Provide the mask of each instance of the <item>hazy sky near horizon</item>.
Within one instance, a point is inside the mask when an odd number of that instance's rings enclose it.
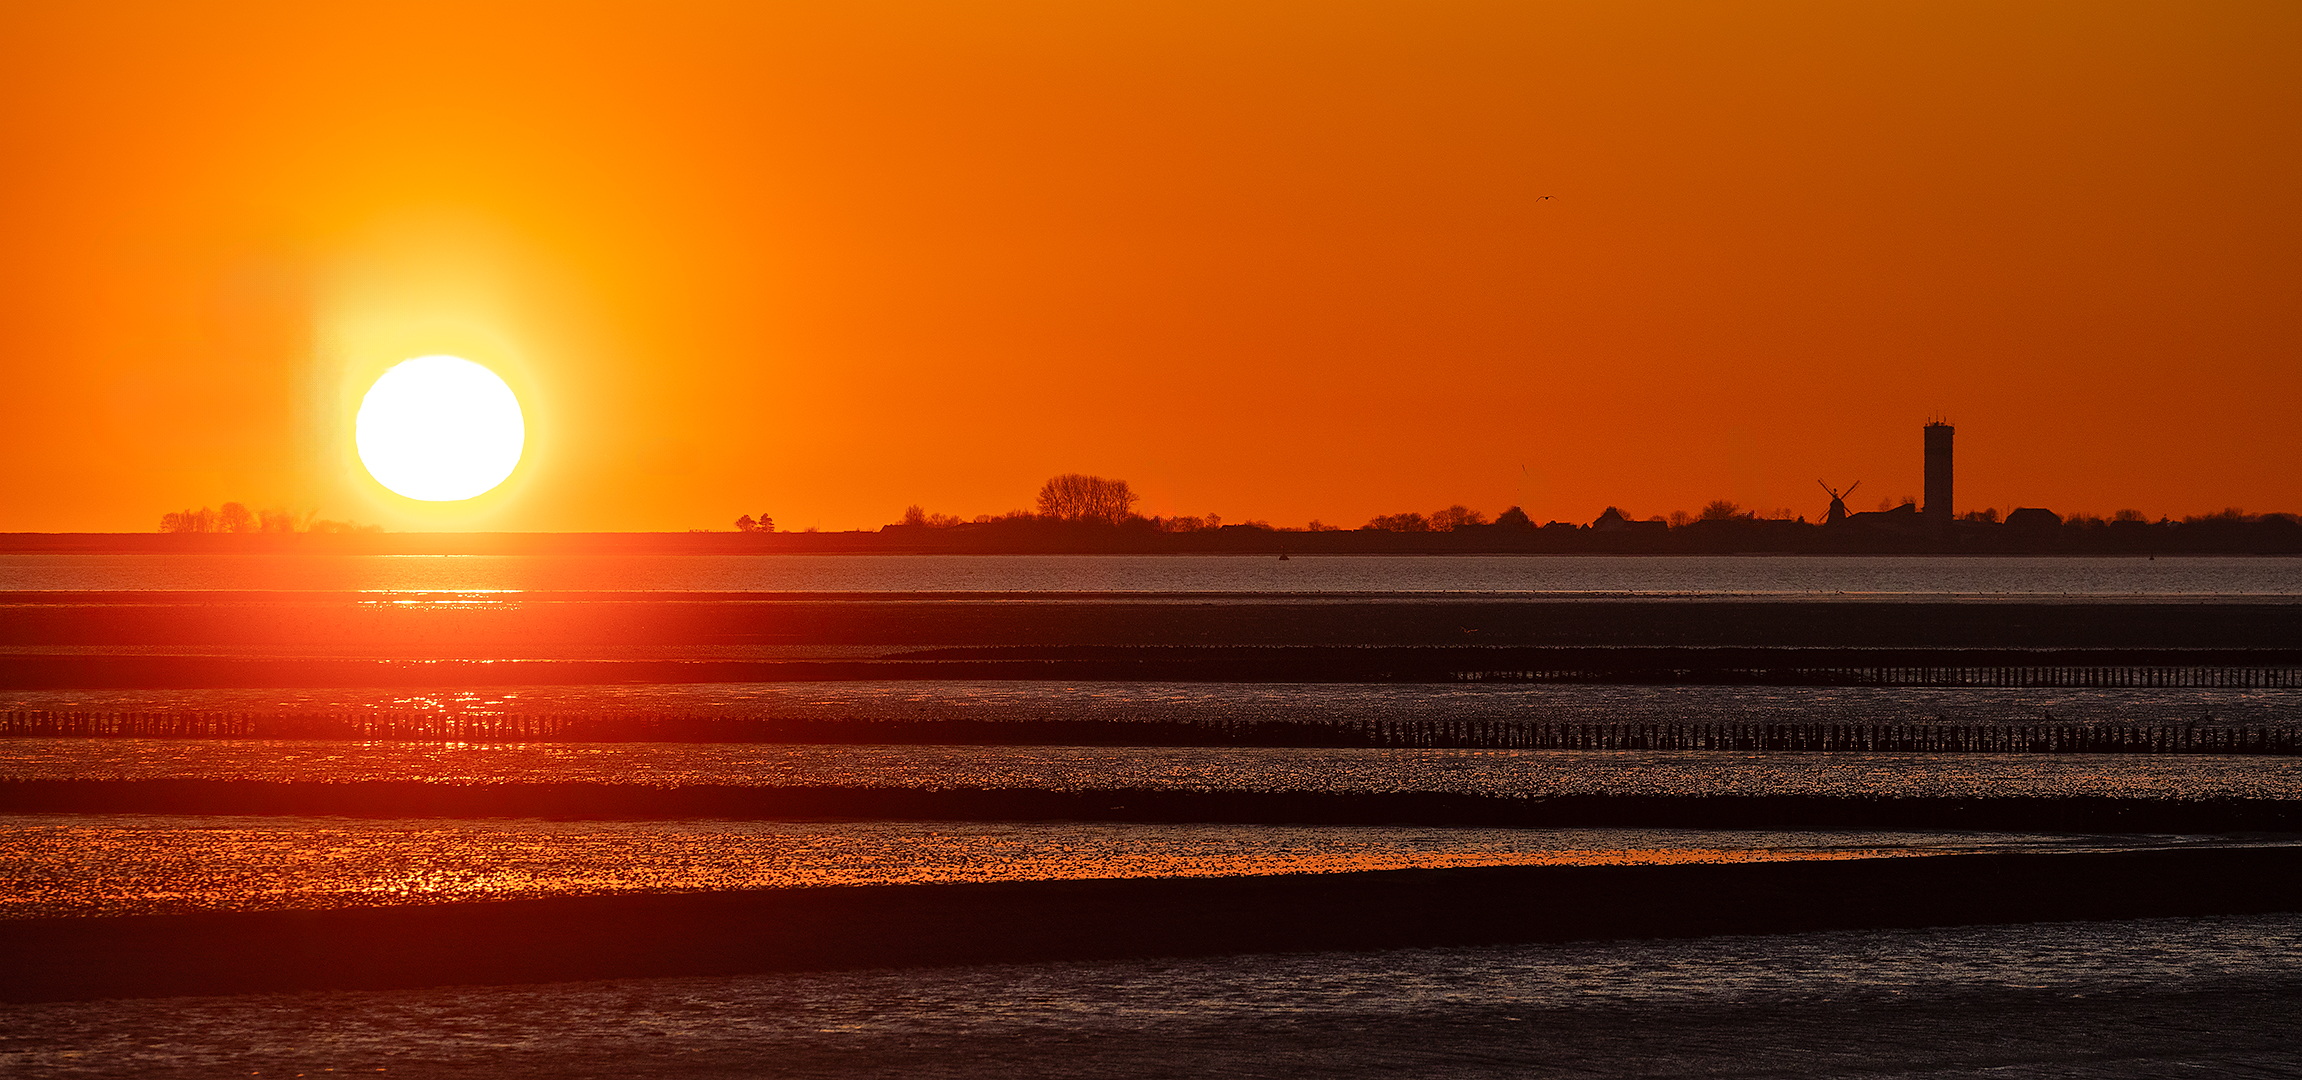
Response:
[[[1721,499],[1820,516],[1819,479],[1863,482],[1856,508],[1920,491],[1920,424],[1939,415],[1959,425],[1959,505],[2161,514],[2302,508],[2302,7],[2289,2],[1342,2],[596,3],[32,3],[0,10],[0,530],[150,530],[162,511],[234,500],[409,528],[680,530],[770,512],[784,528],[878,526],[912,503],[965,516],[1024,507],[1047,475],[1078,470],[1132,481],[1149,512],[1340,523],[1454,503],[1586,521],[1611,502],[1641,517]],[[529,454],[506,487],[472,503],[425,509],[379,489],[351,455],[350,416],[368,382],[394,361],[435,352],[469,356],[506,375],[530,416]]]

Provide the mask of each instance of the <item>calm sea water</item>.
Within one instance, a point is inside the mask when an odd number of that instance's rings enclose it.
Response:
[[[854,555],[373,556],[0,554],[0,590],[421,590],[922,592],[1521,593],[1578,595],[2302,597],[2302,559],[2270,557],[2059,558],[2052,557],[1572,556],[1315,556],[1289,559],[1224,556],[938,556]]]

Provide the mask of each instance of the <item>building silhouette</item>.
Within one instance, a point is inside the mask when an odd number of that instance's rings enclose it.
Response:
[[[1953,509],[1953,445],[1954,429],[1952,425],[1938,421],[1928,423],[1924,429],[1924,495],[1922,513],[1930,528],[1945,533],[1955,516]]]

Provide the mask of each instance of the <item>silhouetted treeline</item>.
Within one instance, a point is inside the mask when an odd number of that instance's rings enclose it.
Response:
[[[931,551],[959,553],[1030,552],[1345,554],[1369,553],[1862,554],[1919,553],[2119,555],[2189,554],[2302,554],[2302,521],[2290,514],[2219,514],[2158,522],[2075,517],[2066,521],[2043,511],[2018,511],[2002,523],[1974,515],[1935,531],[1914,512],[1863,514],[1832,524],[1722,512],[1716,503],[1701,515],[1639,520],[1612,508],[1591,523],[1535,523],[1516,506],[1491,520],[1460,506],[1430,514],[1404,513],[1378,516],[1360,529],[1344,530],[1316,522],[1302,529],[1278,528],[1259,521],[1223,525],[1219,517],[1187,518],[1064,519],[1022,512],[967,521],[921,511],[875,533],[823,534],[825,539],[793,546],[814,549]]]
[[[244,503],[226,502],[219,510],[206,507],[165,513],[160,519],[159,531],[163,533],[186,534],[224,533],[228,534],[355,533],[382,532],[381,527],[334,520],[319,519],[311,512],[300,514],[275,507],[252,512]]]
[[[1036,508],[968,519],[909,506],[901,520],[874,533],[823,534],[815,540],[789,542],[794,550],[917,551],[960,553],[1250,553],[1277,554],[1475,553],[1732,554],[1746,553],[2201,554],[2302,554],[2302,520],[2291,514],[2248,514],[2235,509],[2185,519],[2152,521],[2129,509],[2110,516],[2062,516],[2041,508],[1976,511],[1951,522],[1928,519],[1910,499],[1872,512],[1846,514],[1834,503],[1831,520],[1818,524],[1780,510],[1766,517],[1728,500],[1713,500],[1697,512],[1638,517],[1610,505],[1594,521],[1537,523],[1517,505],[1491,518],[1460,503],[1430,512],[1408,511],[1377,515],[1353,530],[1315,520],[1300,528],[1280,528],[1260,519],[1226,524],[1220,515],[1148,517],[1131,513],[1138,498],[1125,481],[1069,473],[1046,481]]]
[[[1170,531],[1148,518],[1107,525],[1010,518],[945,526],[895,525],[875,532],[780,534],[774,547],[815,551],[915,551],[961,553],[1043,553],[1464,554],[1497,553],[1608,554],[2056,554],[2067,555],[2302,554],[2302,527],[2289,518],[2272,517],[2244,523],[2153,523],[2132,529],[2064,524],[2042,529],[1958,528],[1945,537],[1844,531],[1796,520],[1707,523],[1612,530],[1572,524],[1512,527],[1493,524],[1445,531],[1336,530],[1281,529],[1253,523]]]

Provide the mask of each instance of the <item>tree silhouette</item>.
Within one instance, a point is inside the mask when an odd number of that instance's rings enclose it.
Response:
[[[1139,498],[1125,481],[1073,473],[1053,477],[1044,484],[1038,496],[1038,509],[1042,515],[1068,521],[1092,522],[1117,525],[1127,520]]]
[[[1432,532],[1431,522],[1420,513],[1408,512],[1408,513],[1375,516],[1363,528],[1367,530],[1407,533]]]
[[[205,507],[165,513],[160,518],[159,531],[165,533],[254,533],[277,534],[314,533],[371,533],[383,531],[381,526],[345,521],[318,519],[315,511],[299,513],[275,507],[253,512],[244,504],[230,501],[220,510]]]
[[[1452,531],[1486,524],[1486,517],[1481,513],[1458,504],[1436,512],[1428,520],[1433,531]]]

